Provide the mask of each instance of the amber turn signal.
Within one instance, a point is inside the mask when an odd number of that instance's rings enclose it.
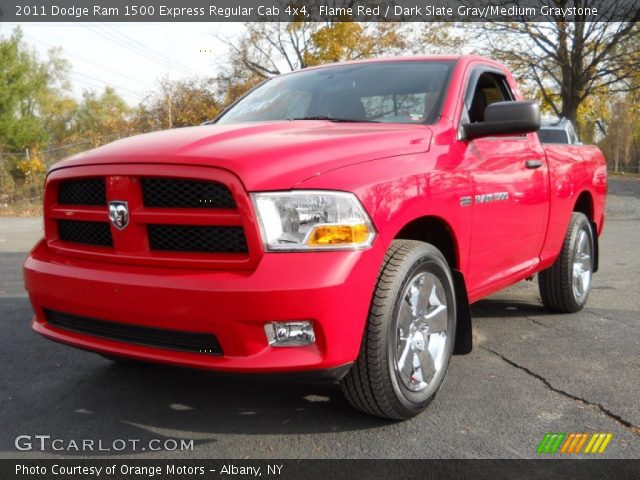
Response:
[[[307,245],[324,246],[350,244],[361,244],[367,241],[371,232],[366,224],[356,224],[354,225],[321,225],[314,228],[309,235],[307,241]]]

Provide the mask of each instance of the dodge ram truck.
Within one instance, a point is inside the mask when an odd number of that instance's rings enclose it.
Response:
[[[512,284],[537,275],[542,303],[554,312],[576,312],[585,305],[598,264],[598,238],[603,228],[607,176],[604,157],[595,146],[542,145],[538,137],[540,114],[536,103],[524,100],[508,69],[492,60],[474,56],[377,59],[310,68],[268,79],[207,124],[126,138],[61,161],[48,171],[44,199],[44,237],[31,251],[24,264],[25,283],[34,311],[32,329],[49,339],[100,354],[117,361],[139,361],[238,373],[314,376],[340,382],[346,398],[357,409],[389,419],[406,419],[423,411],[441,387],[451,355],[468,353],[473,346],[470,304]]]

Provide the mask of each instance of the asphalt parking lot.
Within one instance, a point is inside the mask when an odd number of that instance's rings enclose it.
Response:
[[[158,366],[121,367],[96,355],[46,341],[29,329],[31,310],[22,286],[21,262],[40,233],[40,218],[0,218],[0,350],[3,364],[0,373],[0,458],[86,456],[87,452],[18,452],[13,444],[18,435],[45,435],[66,440],[101,439],[108,445],[115,439],[194,439],[194,450],[183,452],[124,451],[122,455],[153,458],[535,458],[537,445],[546,432],[609,432],[614,434],[604,458],[640,458],[640,179],[611,179],[608,216],[601,247],[600,266],[586,310],[572,315],[551,315],[542,310],[535,282],[523,282],[473,305],[475,348],[470,355],[454,357],[443,388],[426,413],[404,423],[382,421],[352,410],[336,387],[267,381]],[[108,457],[118,453],[95,451],[93,456]]]

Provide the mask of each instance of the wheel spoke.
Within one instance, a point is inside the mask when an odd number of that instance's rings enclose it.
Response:
[[[577,250],[580,254],[586,251],[586,244],[585,246],[586,239],[586,235],[584,231],[581,231],[578,240]]]
[[[403,380],[410,389],[412,385],[412,380],[414,373],[414,364],[413,366],[414,353],[410,353],[410,348],[402,358],[402,361],[398,361],[398,369],[400,373]]]
[[[407,293],[407,300],[411,308],[413,318],[416,318],[418,316],[420,308],[419,304],[420,298],[420,290],[419,286],[417,282],[413,282],[410,287]]]
[[[433,283],[430,291],[429,298],[429,305],[432,306],[442,306],[442,302],[440,301],[435,283]]]
[[[582,291],[584,292],[586,288],[588,288],[590,281],[591,274],[590,271],[584,271],[581,275],[581,279]]]
[[[592,267],[591,258],[589,254],[583,254],[580,260],[582,265],[582,269],[587,271],[591,271]]]
[[[581,264],[576,262],[573,266],[573,276],[575,277],[579,276],[582,272],[582,266]]]
[[[579,271],[577,274],[574,274],[574,278],[576,286],[576,290],[579,296],[583,295],[584,290],[582,272]]]
[[[400,328],[408,335],[411,325],[415,319],[410,302],[409,296],[407,295],[401,305],[398,320],[398,328]]]
[[[437,372],[436,366],[430,350],[427,349],[423,352],[421,352],[420,357],[421,361],[420,362],[422,369],[423,377],[428,384],[432,380]]]
[[[423,317],[422,322],[424,333],[428,334],[441,333],[446,331],[447,325],[447,316],[446,311],[447,307],[439,300],[437,289],[435,284],[433,284],[431,292],[429,296],[429,306]]]
[[[446,333],[448,320],[445,306],[440,306],[437,311],[434,311],[435,315],[431,316],[426,322],[427,330],[425,333],[428,335]]]
[[[408,337],[405,339],[406,343],[402,352],[402,353],[399,358],[398,363],[399,366],[401,371],[405,369],[407,357],[411,349],[411,339],[412,338]]]
[[[426,382],[424,381],[423,370],[421,363],[420,356],[418,353],[414,353],[413,358],[412,371],[410,379],[410,386],[417,390],[424,388],[426,386]]]
[[[424,275],[419,278],[418,286],[419,284],[419,298],[417,302],[417,318],[424,314],[428,310],[430,305],[429,300],[429,293],[434,285],[433,281],[429,278]]]

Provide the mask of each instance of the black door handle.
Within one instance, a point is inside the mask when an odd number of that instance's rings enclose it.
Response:
[[[540,160],[528,160],[524,163],[526,164],[526,168],[531,169],[536,169],[542,166],[543,164],[544,163]]]

